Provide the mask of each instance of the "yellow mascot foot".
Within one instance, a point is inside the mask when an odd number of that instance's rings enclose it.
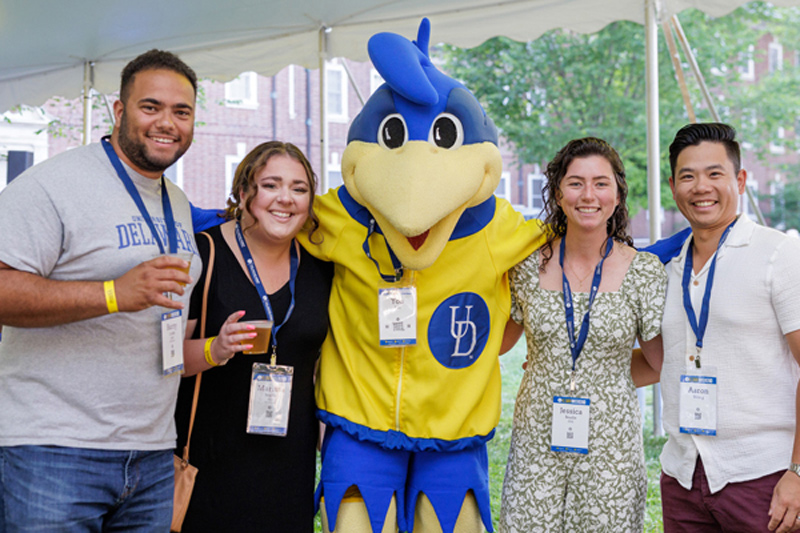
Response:
[[[470,490],[466,495],[455,526],[453,533],[484,533],[484,529],[478,506],[473,493]],[[434,509],[429,499],[424,493],[420,493],[415,512],[414,527],[413,533],[442,533],[442,529]]]
[[[347,492],[341,502],[336,520],[336,530],[332,532],[329,528],[326,510],[324,504],[324,496],[321,500],[320,508],[322,523],[322,528],[325,533],[378,533],[372,530],[366,506],[359,492],[352,486]],[[386,515],[384,525],[381,533],[394,533],[398,532],[397,523],[396,498],[393,496]]]

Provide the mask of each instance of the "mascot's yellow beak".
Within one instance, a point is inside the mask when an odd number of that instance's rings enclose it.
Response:
[[[348,191],[354,199],[368,209],[380,227],[392,249],[404,267],[420,271],[434,263],[449,240],[455,226],[464,211],[485,201],[492,195],[499,183],[502,169],[502,159],[497,146],[489,142],[464,145],[453,151],[421,141],[411,141],[399,148],[390,150],[373,143],[353,141],[347,145],[342,158],[342,176]]]

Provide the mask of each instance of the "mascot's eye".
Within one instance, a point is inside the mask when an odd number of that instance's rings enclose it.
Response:
[[[442,113],[436,117],[431,128],[428,141],[436,146],[447,149],[458,149],[463,143],[464,136],[462,123],[457,117],[449,113]]]
[[[408,136],[408,131],[402,115],[396,113],[386,116],[379,125],[378,140],[378,144],[383,147],[389,149],[393,149],[401,147],[407,142]]]

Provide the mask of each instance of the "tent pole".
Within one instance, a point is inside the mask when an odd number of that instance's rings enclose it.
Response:
[[[94,62],[84,61],[84,71],[83,94],[82,100],[83,108],[83,131],[82,144],[87,145],[91,143],[92,113],[92,92],[94,72]]]
[[[645,0],[645,40],[647,143],[647,172],[649,223],[649,231],[651,243],[661,238],[660,173],[659,104],[658,49],[658,40],[657,9],[656,0]],[[661,400],[660,387],[657,383],[653,388],[653,433],[658,436],[663,436],[664,432],[661,417]]]
[[[101,93],[103,98],[110,124],[113,126],[115,123],[115,117],[110,102],[109,102],[107,94]]]
[[[365,105],[365,100],[358,86],[346,61],[342,59],[341,63],[348,77],[351,86],[355,91],[360,103],[362,107]]]
[[[672,16],[671,21],[683,50],[686,57],[697,80],[704,98],[714,121],[720,122],[720,118],[715,106],[712,98],[696,60],[695,56],[690,47],[687,39],[677,16]],[[745,192],[751,208],[756,216],[758,222],[762,225],[767,226],[764,216],[749,186],[746,186]]]
[[[662,22],[662,28],[668,48],[670,56],[682,96],[687,113],[691,123],[696,123],[697,121],[686,82],[678,51],[672,34],[672,30],[669,22]]]
[[[327,90],[328,85],[326,64],[328,53],[328,35],[331,29],[323,25],[319,31],[319,80],[320,88],[319,92],[320,106],[320,166],[319,185],[321,193],[325,193],[328,189],[327,165],[329,148],[328,129]]]
[[[658,28],[656,20],[656,9],[655,0],[645,0],[645,6],[646,90],[647,140],[647,161],[648,207],[650,215],[649,226],[649,234],[652,243],[661,238],[660,212],[660,170],[659,103],[658,99],[659,89],[658,66]]]

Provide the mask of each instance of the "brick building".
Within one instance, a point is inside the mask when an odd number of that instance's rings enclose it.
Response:
[[[321,167],[319,71],[290,65],[269,78],[246,72],[227,84],[205,80],[200,83],[194,143],[185,156],[167,172],[167,176],[181,186],[195,205],[211,208],[224,206],[236,166],[246,153],[261,142],[276,139],[292,142],[305,152],[319,176]],[[36,163],[80,143],[82,114],[80,102],[54,98],[39,110],[24,109],[17,113],[6,113],[7,120],[0,123],[0,189],[5,185],[10,167],[17,164],[12,152],[28,152],[28,162]],[[326,188],[341,185],[340,161],[345,145],[349,124],[362,107],[361,98],[366,99],[383,82],[371,64],[335,59],[327,63],[328,148]],[[511,149],[501,142],[504,165],[503,177],[495,194],[507,199],[526,215],[536,216],[542,207],[541,189],[543,178],[538,165],[520,165]],[[776,145],[768,164],[757,160],[750,145],[744,142],[744,165],[750,173],[749,186],[758,193],[767,194],[777,192],[786,178],[777,170],[782,163],[798,161],[798,155]],[[754,52],[760,50],[767,56],[765,61],[745,60],[742,69],[744,83],[756,83],[765,75],[783,66],[785,56],[789,55],[771,35],[766,34],[753,47]],[[100,95],[95,95],[91,137],[96,141],[110,129],[110,102]],[[662,234],[667,236],[685,224],[679,212],[661,210]],[[648,237],[648,213],[642,210],[632,220],[632,234],[641,242]],[[776,138],[788,134],[793,135],[794,125],[790,124],[776,132]],[[769,201],[761,201],[761,210],[770,211]],[[742,211],[750,212],[749,204],[743,200]],[[796,65],[799,55],[791,53],[791,62]]]

